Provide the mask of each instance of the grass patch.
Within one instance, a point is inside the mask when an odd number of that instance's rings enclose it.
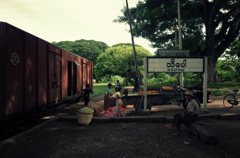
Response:
[[[101,96],[99,95],[104,95],[105,91],[105,90],[107,87],[108,83],[94,83],[93,86],[93,95],[92,93],[90,97]],[[114,94],[115,91],[115,85],[116,84],[112,83],[112,88],[111,89]],[[129,86],[124,86],[127,87]]]
[[[240,83],[232,82],[216,82],[214,83],[210,83],[208,84],[208,88],[210,88],[217,89],[215,90],[211,90],[211,95],[215,96],[219,96],[228,94],[230,92],[226,90],[218,90],[219,89],[223,88],[238,89],[240,87]],[[93,94],[91,94],[91,97],[100,96],[98,95],[103,95],[105,91],[106,86],[107,88],[108,83],[94,83],[93,86]],[[154,84],[150,84],[149,83],[148,88],[151,87],[158,87],[161,85],[157,84],[156,85]],[[114,89],[115,85],[116,84],[112,83],[113,87],[112,85],[112,90],[114,93]],[[168,86],[171,85],[169,82]],[[165,84],[164,85],[165,87]]]
[[[93,86],[93,95],[92,93],[90,97],[93,97],[103,95],[105,93],[105,89],[107,88],[108,83],[94,83]],[[115,88],[114,90],[115,86],[115,85],[116,84],[112,83],[112,88],[111,88],[113,93],[114,91],[115,93]]]
[[[211,95],[215,96],[219,96],[228,94],[230,92],[226,90],[211,90]]]
[[[95,97],[96,96],[103,95],[106,87],[107,87],[108,83],[95,83],[97,84],[93,84],[93,95],[92,93],[90,97]]]

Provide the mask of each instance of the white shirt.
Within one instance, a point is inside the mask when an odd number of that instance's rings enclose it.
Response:
[[[198,114],[199,114],[199,110],[200,112],[198,104],[193,98],[191,101],[188,101],[187,110],[187,111],[192,112],[191,115]]]

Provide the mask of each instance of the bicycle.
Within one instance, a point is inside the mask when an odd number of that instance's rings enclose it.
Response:
[[[240,100],[240,96],[237,96],[236,92],[237,94],[238,90],[237,90],[233,90],[234,93],[228,94],[224,97],[223,102],[223,104],[226,109],[230,109],[231,108],[235,105],[236,107],[238,105]]]

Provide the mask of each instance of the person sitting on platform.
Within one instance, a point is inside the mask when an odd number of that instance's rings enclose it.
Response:
[[[122,100],[119,98],[122,98],[122,88],[118,88],[116,92],[109,98],[107,109],[110,107],[112,107],[116,106],[116,99],[118,99],[118,104],[119,106],[123,106]]]
[[[170,127],[176,127],[178,130],[178,132],[173,134],[174,136],[178,136],[181,135],[181,124],[192,123],[196,121],[198,117],[199,113],[199,106],[197,102],[194,99],[193,93],[190,91],[186,91],[184,94],[185,99],[188,100],[188,104],[186,109],[183,113],[179,113],[175,114],[174,119],[174,120],[173,124],[168,124],[165,126]]]

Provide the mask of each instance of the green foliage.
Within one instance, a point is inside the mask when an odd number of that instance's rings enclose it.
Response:
[[[113,47],[116,47],[125,45],[126,46],[131,46],[132,48],[132,44],[130,43],[121,43],[117,44],[111,46]],[[135,44],[135,48],[137,46],[138,47],[142,47],[139,45]]]
[[[240,36],[239,39],[235,40],[231,45],[230,50],[228,53],[233,56],[236,55],[239,57],[240,57]]]
[[[176,26],[178,25],[177,14],[177,10],[176,1],[162,0],[161,2],[157,0],[144,0],[139,2],[135,8],[130,8],[133,30],[137,37],[142,37],[148,39],[152,42],[153,46],[163,49],[168,49],[175,48],[175,40]],[[203,24],[198,15],[196,11],[196,6],[199,4],[195,2],[187,2],[181,1],[182,30],[183,35],[184,39],[183,44],[185,49],[189,49],[194,50],[201,48],[204,43],[202,42],[204,34],[202,33]],[[124,23],[128,23],[128,15],[126,10],[123,10],[123,16],[119,16],[118,19],[114,20],[115,22]]]
[[[234,71],[218,71],[219,79],[220,77],[221,81],[225,82],[226,81],[231,81],[237,79],[235,77],[236,75]]]
[[[156,73],[155,72],[154,77],[150,78],[149,76],[148,81],[149,84],[162,83],[167,81],[171,81],[173,77],[174,79],[175,77],[170,75],[170,74],[165,73],[161,72],[163,73]]]
[[[217,63],[217,68],[219,79],[222,81],[239,81],[240,79],[240,67],[239,58],[235,55],[233,55],[233,56],[228,53],[222,55],[222,60],[218,60]]]
[[[63,41],[56,43],[58,42],[53,42],[53,44],[57,46],[73,53],[78,55],[91,61],[95,64],[96,64],[97,57],[102,53],[106,51],[105,50],[109,47],[103,42],[102,42],[91,40],[86,40],[80,39],[82,40],[70,41]]]
[[[191,83],[196,82],[202,82],[203,78],[202,80],[202,73],[196,73],[186,72],[188,73],[184,73],[184,77],[186,82],[193,82]]]
[[[127,69],[134,69],[134,58],[131,46],[124,45],[120,45],[122,46],[111,47],[106,50],[106,52],[102,53],[97,59],[97,63],[95,66],[95,74],[98,79],[103,77],[104,76],[108,76],[110,77],[116,75],[124,77],[126,76],[126,73]],[[150,52],[143,48],[138,46],[136,46],[137,62],[137,66],[138,64],[139,68],[138,70],[141,72],[140,67],[142,70],[143,61],[143,57],[148,56],[152,56]]]
[[[177,76],[172,76],[168,74],[164,73],[161,73],[161,76],[158,78],[156,78],[148,79],[148,84],[151,85],[156,85],[173,86],[171,85],[176,84],[180,81],[177,80],[179,79],[175,77]]]
[[[121,84],[122,84],[125,78],[124,78],[120,76],[116,75],[114,76],[110,76],[108,77],[104,76],[100,78],[99,78],[98,82],[107,83],[107,82],[116,83],[116,82],[118,79]]]
[[[111,76],[101,76],[103,77],[98,77],[97,80],[98,83],[105,83],[111,81]]]
[[[219,96],[228,94],[230,92],[226,90],[210,90],[211,94],[211,95],[215,96]]]
[[[76,40],[75,42],[84,44],[88,45],[93,46],[101,50],[101,52],[103,52],[109,47],[106,43],[98,41],[92,40],[86,40],[82,39],[80,40]]]
[[[222,56],[223,59],[218,61],[217,65],[219,74],[220,76],[222,81],[228,81],[233,80],[240,81],[240,58],[239,60],[240,54],[240,40],[238,39],[233,42],[230,48],[231,49],[225,52]]]
[[[210,83],[208,84],[208,88],[216,88],[220,89],[223,88],[227,88],[238,89],[240,87],[240,83],[236,82],[232,82],[228,81],[230,82],[216,82]]]
[[[235,70],[236,74],[236,78],[238,79],[239,82],[240,78],[240,62],[238,63],[237,63],[235,68],[236,72]]]
[[[240,26],[239,19],[240,15],[239,4],[239,0],[231,0],[225,1],[221,0],[207,1],[200,1],[180,0],[182,38],[183,49],[188,49],[191,51],[190,55],[195,56],[211,56],[208,61],[209,65],[208,69],[209,75],[208,81],[217,80],[215,68],[216,62],[221,55],[239,35]],[[161,0],[143,0],[138,2],[137,6],[129,9],[131,13],[130,17],[134,34],[138,37],[142,37],[148,39],[154,47],[161,49],[171,49],[176,48],[175,44],[177,31],[176,26],[178,26],[178,16],[177,1]],[[114,22],[124,23],[128,23],[128,10],[122,9],[123,15],[118,17]],[[236,50],[238,50],[238,43],[236,43]]]
[[[173,85],[177,83],[178,83],[178,79],[174,78],[176,77],[172,77],[168,80],[166,80],[162,82],[162,85],[172,86]]]
[[[123,84],[125,78],[121,77],[122,76],[114,75],[116,76],[112,76],[111,81],[114,83],[116,83],[117,80],[119,80],[120,84]]]

